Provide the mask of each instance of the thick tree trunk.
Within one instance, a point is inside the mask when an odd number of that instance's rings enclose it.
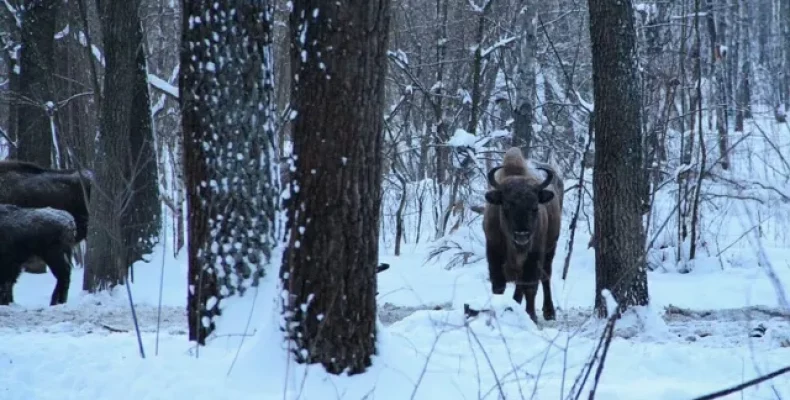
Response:
[[[589,5],[595,111],[594,121],[596,154],[594,164],[593,183],[596,248],[596,306],[599,316],[606,316],[606,304],[601,294],[603,289],[608,289],[617,301],[621,311],[630,306],[645,305],[649,302],[644,254],[644,239],[640,190],[643,186],[644,174],[638,172],[643,165],[641,111],[639,93],[633,8],[630,0],[588,0]]]
[[[18,94],[12,99],[12,107],[17,107],[17,150],[15,156],[19,159],[34,162],[45,167],[50,167],[53,143],[50,119],[45,108],[48,102],[55,102],[52,83],[55,71],[54,52],[54,38],[56,17],[60,2],[56,1],[24,1],[25,9],[21,31],[21,41],[20,74],[18,78]]]
[[[104,56],[106,61],[104,87],[102,99],[100,121],[100,132],[95,159],[95,176],[98,191],[93,189],[89,209],[91,217],[87,239],[88,249],[86,256],[85,275],[83,289],[92,292],[108,289],[123,283],[128,265],[126,247],[123,239],[122,214],[131,194],[125,181],[124,171],[128,168],[130,127],[132,122],[133,97],[128,94],[134,87],[137,64],[136,58],[140,44],[133,39],[138,38],[139,20],[136,16],[140,0],[132,0],[121,2],[104,0],[99,4],[104,42]]]
[[[187,196],[189,272],[187,301],[189,339],[205,345],[207,337],[216,329],[215,318],[220,313],[222,299],[236,294],[243,295],[247,287],[257,285],[275,243],[274,221],[278,189],[273,183],[273,168],[276,152],[273,125],[272,105],[271,6],[267,0],[193,0],[184,3],[179,79]]]
[[[138,46],[136,54],[132,98],[129,138],[130,147],[128,164],[125,170],[126,178],[131,184],[132,192],[129,201],[124,210],[122,222],[123,226],[123,240],[127,248],[127,261],[130,266],[152,252],[153,248],[158,242],[161,225],[161,203],[159,199],[158,168],[151,118],[151,112],[145,55],[142,46]],[[131,40],[136,43],[142,43],[142,27],[139,27]]]
[[[389,0],[361,0],[346,2],[342,8],[321,0],[296,0],[291,14],[292,66],[299,79],[293,82],[291,102],[298,114],[293,126],[295,173],[292,177],[288,213],[289,241],[281,271],[285,289],[288,293],[284,306],[296,360],[301,363],[321,363],[331,373],[338,374],[346,370],[351,374],[364,373],[376,351],[376,299],[381,179],[384,85],[389,18]]]

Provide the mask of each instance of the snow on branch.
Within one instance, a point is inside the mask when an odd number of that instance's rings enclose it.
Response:
[[[491,46],[485,49],[481,52],[481,56],[484,58],[488,56],[491,53],[497,50],[502,47],[505,47],[519,38],[518,36],[515,36],[507,38],[501,39]]]
[[[17,27],[21,28],[22,26],[22,21],[16,9],[8,0],[4,0],[4,3],[6,7],[9,12],[13,17],[15,20]]]
[[[149,84],[175,99],[179,99],[179,89],[175,86],[167,82],[163,79],[153,74],[149,73],[148,78]]]
[[[479,5],[475,4],[473,0],[469,0],[469,3],[471,7],[473,12],[479,13],[483,13],[489,6],[491,4],[491,0],[485,0],[482,5],[478,6]]]

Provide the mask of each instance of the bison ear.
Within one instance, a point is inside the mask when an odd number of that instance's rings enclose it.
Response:
[[[548,190],[540,190],[538,194],[538,199],[540,204],[544,204],[552,200],[555,196],[553,192]]]
[[[496,205],[501,205],[502,201],[502,194],[501,190],[493,190],[486,192],[485,197],[486,201],[491,204]]]

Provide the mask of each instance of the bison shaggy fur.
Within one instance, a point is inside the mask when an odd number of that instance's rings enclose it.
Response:
[[[0,284],[15,284],[22,271],[22,265],[32,257],[39,257],[47,263],[57,280],[51,299],[50,305],[62,304],[67,301],[71,270],[71,249],[76,244],[77,228],[73,217],[68,212],[52,208],[26,208],[0,203]]]
[[[484,212],[483,225],[486,242],[486,255],[493,294],[502,295],[508,282],[513,282],[516,286],[513,298],[518,304],[526,295],[526,310],[532,320],[536,322],[535,299],[540,282],[543,289],[543,315],[546,320],[555,320],[555,311],[552,299],[550,283],[553,263],[560,232],[564,185],[556,169],[548,164],[525,159],[518,147],[512,147],[505,154],[502,165],[492,168],[487,175],[491,189],[485,194],[486,204]],[[546,173],[545,179],[527,166],[531,163]]]

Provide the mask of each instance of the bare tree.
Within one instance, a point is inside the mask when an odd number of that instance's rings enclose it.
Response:
[[[537,5],[530,1],[525,4],[519,13],[521,25],[525,28],[518,46],[520,58],[516,68],[518,72],[516,79],[516,96],[517,100],[514,109],[513,139],[514,145],[519,146],[526,157],[530,157],[530,148],[532,143],[535,105],[537,99],[536,86],[537,58]]]
[[[189,273],[188,311],[189,339],[203,344],[216,327],[214,318],[220,314],[222,299],[236,294],[243,295],[246,288],[257,284],[275,244],[273,228],[277,194],[272,167],[276,152],[272,120],[272,106],[271,6],[268,0],[193,0],[184,2],[181,50],[180,86],[188,210],[188,230]]]
[[[592,59],[595,106],[594,122],[596,155],[593,176],[593,189],[596,247],[596,306],[599,316],[606,316],[606,304],[601,293],[607,288],[618,302],[621,311],[630,306],[647,305],[648,293],[644,253],[644,228],[642,222],[642,199],[640,190],[643,186],[644,174],[638,172],[643,166],[641,111],[636,52],[636,40],[632,1],[604,0],[588,0],[590,17],[590,34],[592,42]]]
[[[290,17],[293,79],[291,102],[297,115],[293,123],[294,156],[292,160],[295,170],[291,180],[287,214],[289,239],[281,270],[284,286],[288,293],[284,306],[296,360],[301,363],[320,363],[331,373],[338,374],[346,370],[351,374],[364,373],[376,351],[376,269],[378,261],[379,215],[381,199],[381,178],[384,89],[389,22],[389,0],[367,0],[347,1],[343,5],[317,0],[297,0]]]

